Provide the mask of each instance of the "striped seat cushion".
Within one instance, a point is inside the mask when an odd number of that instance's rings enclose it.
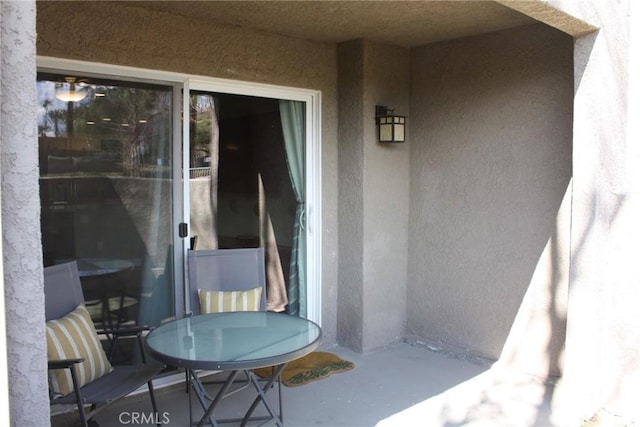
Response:
[[[84,358],[83,362],[75,366],[80,387],[112,371],[112,367],[98,338],[95,327],[85,306],[81,304],[71,312],[59,319],[48,321],[46,325],[47,353],[49,361],[78,358]],[[57,369],[50,371],[49,377],[53,393],[57,396],[70,394],[73,390],[73,383],[69,369]]]
[[[245,291],[207,291],[199,288],[200,310],[201,314],[235,311],[259,311],[262,294],[262,287],[258,287],[253,289]]]

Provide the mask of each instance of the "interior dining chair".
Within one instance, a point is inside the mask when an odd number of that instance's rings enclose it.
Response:
[[[266,281],[264,248],[242,248],[240,249],[192,250],[188,252],[188,270],[191,314],[196,315],[214,312],[241,311],[266,311]],[[243,389],[249,385],[251,379],[247,378],[234,381],[239,386],[225,394],[225,398]],[[282,404],[281,385],[278,379],[278,402],[280,414],[282,414]],[[225,381],[203,381],[203,384],[219,384]]]
[[[110,334],[116,339],[123,336],[136,336],[142,362],[141,366],[123,365],[113,366],[107,357],[94,325],[84,304],[84,297],[78,272],[77,263],[73,262],[51,266],[44,269],[45,313],[47,324],[47,346],[51,404],[77,404],[79,417],[83,426],[88,426],[92,418],[111,404],[147,384],[153,412],[159,421],[152,380],[165,366],[157,364],[146,364],[146,359],[142,335],[143,331],[149,328],[139,327],[123,328],[113,331],[99,331]],[[84,406],[90,406],[88,412]]]

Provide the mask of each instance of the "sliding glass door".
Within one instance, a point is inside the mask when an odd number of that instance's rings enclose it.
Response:
[[[178,113],[173,106],[173,87],[169,86],[111,80],[75,74],[40,73],[37,78],[38,116],[42,245],[45,266],[72,261],[77,262],[88,307],[96,324],[115,327],[127,324],[156,325],[175,314],[173,260],[174,201],[173,196],[173,117]]]
[[[320,113],[320,93],[313,91],[206,78],[198,79],[185,75],[51,58],[38,58],[40,68],[37,79],[42,241],[45,266],[76,260],[93,319],[98,325],[157,324],[189,311],[185,263],[188,249],[264,246],[267,257],[269,309],[286,312],[321,322]]]
[[[196,249],[265,247],[267,274],[267,309],[307,317],[306,196],[306,103],[301,101],[204,91],[191,91],[189,106],[189,173],[191,234]]]

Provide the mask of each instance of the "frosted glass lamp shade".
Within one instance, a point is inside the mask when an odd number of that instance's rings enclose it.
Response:
[[[376,117],[379,134],[379,142],[384,143],[400,143],[405,142],[405,129],[406,117],[393,114],[393,110],[391,110],[386,107],[376,106]]]

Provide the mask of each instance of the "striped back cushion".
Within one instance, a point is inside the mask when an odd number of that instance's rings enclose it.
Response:
[[[198,290],[200,303],[200,310],[201,314],[236,311],[259,311],[262,294],[262,287],[258,287],[253,289],[245,291],[208,291],[201,289]]]
[[[71,312],[59,319],[48,321],[46,325],[47,353],[49,361],[78,358],[84,358],[83,362],[75,366],[78,377],[79,385],[82,386],[91,382],[112,370],[112,367],[107,358],[96,332],[95,327],[85,306],[81,304]],[[50,370],[50,382],[54,395],[67,395],[73,391],[73,383],[69,369]]]

